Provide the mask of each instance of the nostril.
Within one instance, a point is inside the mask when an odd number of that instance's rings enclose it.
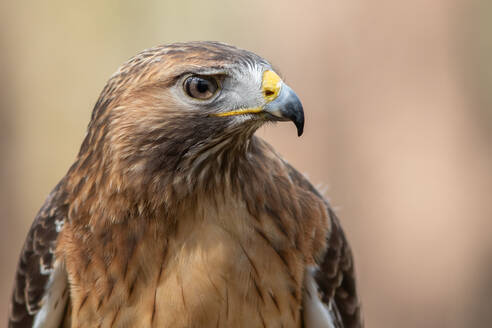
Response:
[[[271,90],[265,90],[265,96],[270,96],[274,95],[275,92]]]

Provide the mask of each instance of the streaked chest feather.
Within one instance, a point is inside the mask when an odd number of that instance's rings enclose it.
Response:
[[[212,216],[205,220],[180,226],[176,239],[170,242],[169,247],[173,256],[169,258],[168,265],[164,270],[158,288],[156,305],[159,310],[156,318],[158,325],[174,327],[297,327],[299,321],[301,272],[295,269],[302,267],[300,255],[292,245],[275,245],[286,254],[280,255],[251,223],[241,222],[244,218],[240,217],[242,213],[231,211],[226,220],[238,220],[235,225]]]
[[[148,231],[132,254],[115,251],[111,263],[103,268],[97,265],[97,259],[92,259],[93,265],[88,265],[83,276],[71,272],[73,312],[72,326],[98,325],[107,327],[299,327],[303,276],[305,258],[301,249],[303,237],[292,217],[283,217],[286,221],[283,232],[270,216],[256,218],[251,216],[242,202],[233,202],[225,206],[203,206],[178,218],[175,230],[167,235],[159,235],[156,230]]]

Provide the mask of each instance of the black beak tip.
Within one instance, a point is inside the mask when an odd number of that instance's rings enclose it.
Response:
[[[304,126],[304,118],[302,114],[302,117],[299,118],[294,121],[294,123],[297,129],[298,137],[299,137],[303,134]]]
[[[287,106],[286,107],[287,117],[294,123],[297,129],[298,137],[299,137],[303,134],[305,118],[304,120],[304,114],[303,107],[299,99],[296,97],[294,102]]]

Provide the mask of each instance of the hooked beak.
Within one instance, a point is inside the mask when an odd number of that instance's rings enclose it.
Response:
[[[291,121],[296,125],[298,136],[302,136],[304,125],[304,114],[302,105],[299,99],[293,90],[283,82],[279,76],[274,71],[268,70],[263,73],[262,90],[265,101],[265,105],[260,107],[239,109],[211,115],[220,117],[253,114],[263,115],[263,116],[275,121]]]
[[[263,111],[267,113],[272,116],[274,120],[282,121],[286,121],[290,120],[294,123],[297,129],[298,136],[302,136],[304,125],[304,114],[302,105],[298,97],[292,89],[286,85],[287,84],[282,83],[281,89],[276,98],[270,102],[263,106]]]

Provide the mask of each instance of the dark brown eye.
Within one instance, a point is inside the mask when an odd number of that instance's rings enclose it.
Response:
[[[184,89],[187,95],[193,98],[204,100],[210,99],[214,95],[218,89],[218,84],[216,79],[212,77],[204,76],[189,76],[184,82]]]

